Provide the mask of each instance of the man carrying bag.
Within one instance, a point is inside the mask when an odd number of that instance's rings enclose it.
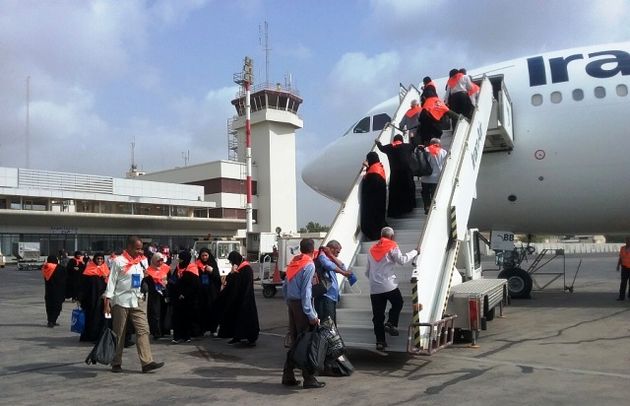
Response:
[[[300,243],[300,255],[295,256],[287,267],[286,277],[283,286],[284,297],[288,307],[289,323],[289,333],[294,343],[288,351],[283,371],[282,384],[286,386],[298,386],[301,382],[296,379],[294,373],[295,363],[293,355],[300,341],[304,339],[303,335],[297,340],[299,333],[308,333],[312,326],[319,326],[319,319],[312,302],[312,283],[315,273],[315,268],[312,258],[314,250],[314,241],[310,239],[303,239]],[[302,375],[304,379],[303,388],[323,388],[326,384],[318,381],[308,367],[302,366]]]

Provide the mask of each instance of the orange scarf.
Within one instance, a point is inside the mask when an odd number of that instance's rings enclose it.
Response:
[[[397,147],[402,144],[404,143],[401,141],[394,141],[390,144],[394,147]]]
[[[381,239],[374,245],[370,248],[370,253],[374,259],[378,262],[382,260],[386,255],[388,253],[393,249],[398,247],[397,243],[392,240],[387,238],[381,237]]]
[[[288,281],[292,280],[302,269],[308,265],[313,263],[313,260],[311,256],[307,254],[300,254],[293,257],[291,261],[288,265],[286,271],[286,277]]]
[[[436,144],[432,144],[427,147],[428,151],[432,156],[436,157],[440,151],[442,147]]]
[[[204,272],[205,266],[212,266],[208,263],[209,264],[204,264],[201,260],[197,259],[195,263],[195,265],[199,268],[199,272]]]
[[[178,266],[177,268],[177,272],[178,278],[181,278],[184,272],[189,272],[197,276],[199,276],[199,269],[195,263],[190,263],[187,267],[183,269]]]
[[[84,270],[83,275],[88,276],[97,276],[101,277],[107,281],[110,273],[110,269],[105,262],[100,265],[96,265],[95,261],[90,261]]]
[[[419,114],[421,110],[421,105],[420,107],[419,105],[409,109],[405,114],[406,117],[410,118],[417,114]]]
[[[376,174],[380,176],[385,180],[386,180],[386,178],[384,168],[381,162],[377,162],[373,164],[368,167],[366,174]]]
[[[237,273],[239,273],[241,269],[245,267],[245,266],[249,266],[251,264],[247,261],[243,261],[237,268],[235,271]]]
[[[152,278],[154,282],[163,286],[166,284],[164,280],[167,276],[169,272],[170,268],[167,264],[162,264],[158,269],[153,266],[149,266],[147,269],[147,274]]]
[[[128,262],[124,267],[124,272],[126,273],[135,265],[140,264],[142,260],[146,259],[145,255],[140,255],[135,258],[132,258],[126,250],[122,253],[123,258],[125,258]]]
[[[448,88],[454,88],[462,77],[465,76],[461,73],[458,73],[448,79],[447,84]]]
[[[74,257],[72,258],[74,259],[76,264],[75,266],[79,266],[84,264],[82,258],[78,258]]]
[[[53,263],[49,263],[47,262],[43,264],[42,269],[42,274],[46,282],[50,280],[57,268],[57,264]]]

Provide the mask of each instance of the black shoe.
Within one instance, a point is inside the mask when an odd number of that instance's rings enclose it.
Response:
[[[235,338],[233,338],[226,343],[228,344],[235,344],[240,342],[240,340]]]
[[[158,369],[164,366],[164,362],[152,362],[142,367],[142,372],[145,373],[149,372],[150,371]]]
[[[283,379],[282,381],[282,385],[287,386],[296,386],[300,385],[301,381],[294,378],[290,379]]]
[[[388,346],[386,342],[377,342],[376,345],[376,349],[379,351],[384,351]]]
[[[388,323],[386,323],[385,326],[385,331],[392,336],[399,336],[399,333],[398,328]]]
[[[122,367],[119,365],[112,365],[111,372],[116,373],[121,373],[122,371]]]
[[[54,326],[60,326],[60,324],[56,322],[55,321]]]
[[[312,381],[306,382],[303,384],[303,388],[306,389],[312,389],[321,388],[325,387],[326,383],[324,382],[320,382],[316,380]]]
[[[52,328],[56,325],[54,323],[50,322],[48,322],[47,325],[48,328]]]
[[[623,297],[619,297],[615,300],[619,301],[623,301],[626,299]]]

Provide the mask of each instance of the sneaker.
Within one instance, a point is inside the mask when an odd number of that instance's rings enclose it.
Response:
[[[226,343],[228,344],[235,344],[240,342],[240,340],[235,338],[233,338]]]
[[[158,369],[164,366],[164,362],[152,362],[142,367],[142,373],[146,373],[150,371]]]
[[[114,373],[121,373],[122,371],[122,367],[119,365],[112,365],[111,372]]]
[[[388,346],[386,342],[377,342],[376,345],[376,349],[379,351],[384,351],[387,346]]]
[[[320,382],[314,379],[311,381],[307,382],[305,381],[302,388],[307,389],[322,388],[326,386],[325,382]]]
[[[399,333],[398,328],[388,323],[386,323],[385,326],[385,331],[392,336],[399,336]]]
[[[179,344],[183,342],[183,340],[177,339],[172,339],[171,342],[171,344]]]

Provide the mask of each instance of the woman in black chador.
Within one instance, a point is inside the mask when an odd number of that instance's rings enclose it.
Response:
[[[81,251],[77,251],[74,253],[74,257],[69,260],[66,267],[67,273],[66,287],[65,298],[70,299],[74,301],[78,300],[78,296],[80,292],[82,275],[85,269],[85,265]]]
[[[361,184],[361,195],[360,204],[361,212],[360,219],[361,229],[364,235],[367,240],[379,240],[381,229],[387,225],[385,220],[386,206],[386,193],[387,189],[384,169],[376,152],[371,152],[367,154],[366,160],[363,164],[366,170],[364,177]]]
[[[42,272],[45,282],[45,304],[47,316],[47,327],[51,328],[58,325],[57,322],[58,317],[62,309],[62,305],[65,299],[66,281],[66,271],[64,267],[59,265],[57,258],[53,255],[49,255],[42,268]]]
[[[200,319],[199,323],[203,333],[208,331],[214,335],[216,331],[218,322],[216,312],[214,306],[221,288],[221,278],[217,261],[211,253],[209,249],[205,248],[200,248],[196,264],[198,268],[201,286],[199,298]]]
[[[395,135],[391,144],[387,145],[383,145],[376,139],[376,144],[379,150],[387,155],[390,168],[389,197],[388,208],[387,212],[388,216],[394,218],[401,217],[415,208],[415,185],[411,168],[412,153],[414,149],[413,145],[404,143],[402,135]]]
[[[233,251],[228,255],[228,259],[232,266],[232,270],[226,278],[226,285],[220,294],[220,304],[221,318],[219,332],[219,337],[232,339],[227,343],[232,344],[237,343],[246,339],[249,345],[254,345],[259,335],[259,324],[254,292],[253,277],[253,271],[249,263],[237,252]]]
[[[80,341],[88,341],[95,342],[99,337],[105,323],[102,296],[106,289],[110,271],[105,261],[103,253],[97,253],[87,264],[81,278],[80,288],[78,298],[85,315],[85,327],[83,332],[80,337]]]
[[[191,262],[192,257],[190,251],[186,250],[181,250],[178,256],[179,262],[176,270],[177,276],[177,280],[174,286],[173,317],[173,343],[189,342],[192,336],[196,336],[200,334],[196,329],[198,325],[199,315],[198,302],[200,287],[199,273],[198,268],[194,262]]]

